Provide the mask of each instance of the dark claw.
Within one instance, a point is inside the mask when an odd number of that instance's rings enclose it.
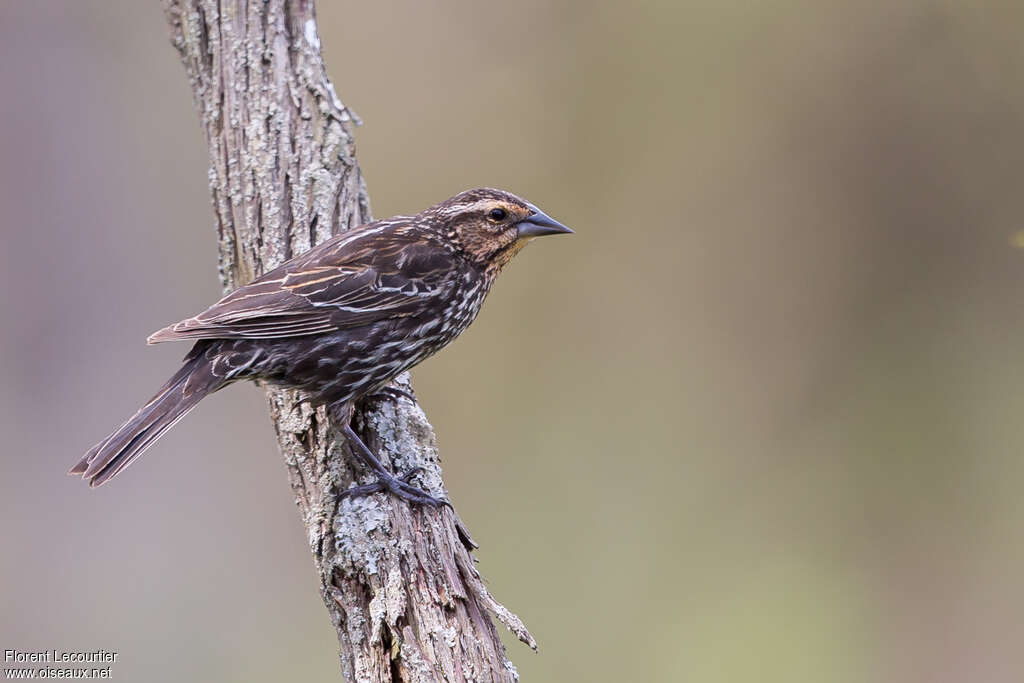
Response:
[[[407,484],[411,484],[410,479],[417,474],[424,471],[423,467],[418,466],[411,469],[403,475],[397,478]]]

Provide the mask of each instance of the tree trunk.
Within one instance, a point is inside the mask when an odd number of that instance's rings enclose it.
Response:
[[[209,181],[216,217],[222,284],[229,291],[337,233],[371,220],[365,185],[355,158],[352,131],[355,116],[345,108],[325,74],[312,1],[296,0],[163,0],[173,43],[184,63],[209,147]],[[474,566],[472,542],[453,510],[415,507],[382,494],[355,499],[338,497],[361,472],[323,408],[312,408],[297,392],[268,390],[270,411],[320,579],[322,595],[339,638],[341,666],[346,678],[353,681],[505,681],[517,679],[489,615],[493,615],[532,648],[536,645],[520,620],[491,597]],[[433,430],[419,406],[404,400],[370,403],[356,410],[355,424],[382,459],[399,471],[422,466],[424,488],[438,496],[444,492]]]

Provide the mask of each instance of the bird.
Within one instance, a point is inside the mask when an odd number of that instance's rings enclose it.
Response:
[[[253,380],[280,387],[301,389],[314,404],[324,405],[349,442],[353,453],[377,478],[371,483],[350,487],[345,493],[355,497],[385,491],[410,502],[435,506],[446,503],[410,483],[418,468],[397,476],[389,471],[350,426],[354,403],[369,396],[405,393],[387,385],[398,375],[415,366],[450,343],[473,322],[499,273],[528,242],[537,237],[574,232],[529,202],[501,189],[479,188],[460,193],[414,215],[401,215],[355,227],[327,240],[224,296],[203,312],[152,333],[148,344],[182,340],[195,340],[180,368],[132,417],[89,450],[69,471],[96,488],[119,474],[207,396],[237,381]]]

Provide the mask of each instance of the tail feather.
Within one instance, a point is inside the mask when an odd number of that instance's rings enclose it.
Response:
[[[222,379],[213,374],[211,365],[203,353],[190,355],[181,369],[162,387],[160,391],[129,420],[87,452],[79,462],[69,470],[68,475],[80,475],[94,487],[99,486],[115,476],[139,457],[159,438],[198,404],[201,399],[223,385]]]

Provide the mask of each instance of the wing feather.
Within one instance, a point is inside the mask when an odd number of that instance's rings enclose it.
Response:
[[[268,339],[318,334],[369,324],[384,319],[417,315],[428,309],[432,300],[449,293],[454,285],[452,267],[458,259],[439,243],[410,237],[402,232],[371,226],[332,239],[231,293],[202,313],[162,329],[150,336],[147,343],[189,339]]]

